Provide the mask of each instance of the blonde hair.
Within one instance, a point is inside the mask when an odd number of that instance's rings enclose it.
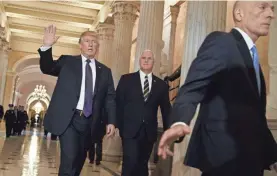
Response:
[[[89,36],[93,36],[97,38],[98,41],[98,36],[97,32],[93,31],[87,31],[83,32],[80,36],[79,41],[80,44],[81,42],[81,41],[84,36],[88,36],[89,34]]]

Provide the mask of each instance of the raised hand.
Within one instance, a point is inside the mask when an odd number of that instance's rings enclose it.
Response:
[[[170,151],[169,148],[171,144],[179,138],[185,136],[185,135],[190,133],[191,130],[190,129],[187,125],[183,125],[182,124],[174,126],[169,129],[165,131],[161,138],[158,149],[158,154],[160,157],[161,155],[163,159],[166,159],[167,155],[173,156],[173,152]]]
[[[56,43],[59,38],[59,37],[56,36],[56,27],[53,25],[49,25],[49,26],[45,28],[44,33],[43,42],[43,46],[47,46],[49,47]]]

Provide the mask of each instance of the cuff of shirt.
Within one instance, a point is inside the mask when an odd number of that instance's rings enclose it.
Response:
[[[171,125],[171,127],[173,127],[177,125],[183,125],[187,126],[187,124],[183,122],[177,122]]]
[[[42,52],[46,51],[52,47],[50,46],[41,46],[40,49]]]

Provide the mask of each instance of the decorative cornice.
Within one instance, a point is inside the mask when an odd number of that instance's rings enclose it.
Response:
[[[41,44],[41,39],[28,38],[17,36],[12,36],[12,40],[19,41],[30,42],[34,43]],[[79,46],[77,42],[75,43],[77,44],[70,43],[68,42],[66,43],[58,41],[55,45],[56,46],[67,47],[76,49],[80,47]]]
[[[112,10],[115,23],[117,23],[119,21],[128,21],[135,22],[136,18],[138,17],[137,13],[138,11],[138,7],[136,3],[125,1],[127,2],[115,2],[112,7]]]
[[[110,1],[105,1],[104,5],[102,7],[98,13],[98,14],[92,25],[93,26],[89,29],[93,31],[100,22],[104,22],[108,16],[112,9],[113,3],[114,5],[114,0],[108,0]]]

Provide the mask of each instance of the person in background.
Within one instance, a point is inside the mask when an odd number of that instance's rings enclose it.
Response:
[[[13,108],[13,104],[9,104],[9,106],[8,104],[9,108],[5,113],[4,117],[6,128],[6,138],[9,138],[11,136],[13,127],[15,122],[16,118],[15,112]]]
[[[2,119],[4,114],[4,109],[2,105],[0,105],[0,123]]]

